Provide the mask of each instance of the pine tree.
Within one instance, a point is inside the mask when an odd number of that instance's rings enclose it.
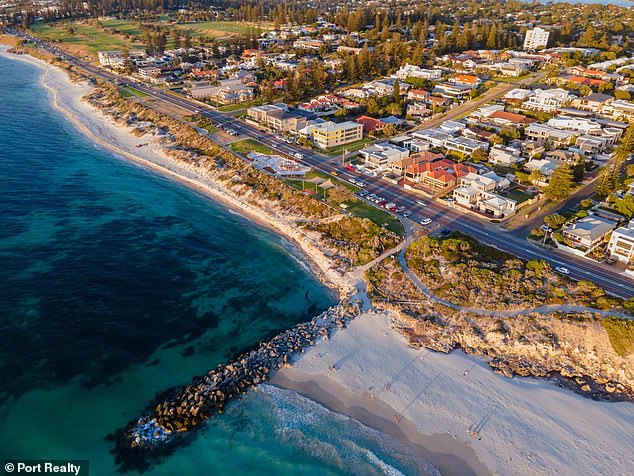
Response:
[[[566,164],[563,164],[556,169],[550,178],[548,185],[544,188],[544,192],[547,197],[552,200],[560,200],[569,196],[572,190],[574,182],[574,178],[573,171],[570,165]]]

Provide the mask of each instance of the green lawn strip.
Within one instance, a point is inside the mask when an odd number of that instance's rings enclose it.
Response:
[[[363,148],[367,145],[374,142],[376,140],[370,137],[366,137],[358,141],[347,144],[337,146],[333,148],[326,151],[326,154],[330,156],[334,156],[341,155],[346,149],[348,153],[359,150]]]
[[[252,139],[245,139],[229,144],[229,147],[236,152],[241,154],[245,156],[249,154],[249,152],[254,151],[265,154],[273,154],[273,151],[266,145]]]
[[[369,219],[379,226],[385,225],[390,230],[402,236],[404,235],[404,227],[400,220],[386,211],[357,199],[353,199],[346,202],[347,210],[356,216]]]
[[[147,97],[149,96],[145,93],[132,87],[128,86],[124,86],[120,88],[121,94],[125,97],[133,97],[133,96],[141,98]]]

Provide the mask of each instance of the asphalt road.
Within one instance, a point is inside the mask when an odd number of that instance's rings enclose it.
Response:
[[[460,212],[444,205],[421,197],[415,193],[392,184],[378,177],[364,176],[360,179],[367,184],[365,189],[399,205],[404,206],[414,214],[409,218],[418,224],[424,218],[431,218],[436,229],[440,226],[465,233],[483,243],[525,259],[544,259],[554,266],[562,266],[570,269],[570,278],[591,280],[613,294],[625,298],[634,297],[634,280],[612,269],[606,265],[556,251],[543,249],[529,243],[525,240],[488,223],[474,216]],[[50,51],[65,57],[66,61],[103,79],[116,80],[123,84],[127,84],[151,96],[181,107],[192,112],[198,111],[222,126],[235,129],[241,136],[237,138],[252,138],[265,144],[278,153],[293,157],[298,151],[303,157],[300,162],[327,173],[336,172],[341,179],[360,178],[358,174],[349,171],[339,164],[339,158],[330,157],[313,150],[308,150],[277,140],[274,134],[264,132],[253,126],[198,102],[150,87],[142,83],[132,82],[110,72],[86,63],[36,39],[21,35],[36,42]],[[501,87],[502,94],[508,89]],[[419,201],[425,202],[426,206],[420,205]],[[494,99],[487,95],[487,100]]]

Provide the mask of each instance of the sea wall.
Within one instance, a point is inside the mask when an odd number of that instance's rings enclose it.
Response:
[[[229,401],[244,394],[251,388],[268,380],[271,374],[281,368],[288,365],[293,355],[302,352],[322,338],[327,339],[334,331],[345,328],[350,321],[360,314],[360,309],[357,303],[342,302],[307,322],[299,324],[277,335],[267,342],[262,343],[258,348],[239,356],[231,363],[217,367],[201,377],[194,378],[192,384],[167,391],[148,407],[145,413],[131,422],[123,429],[117,432],[115,452],[118,463],[124,466],[137,466],[145,462],[145,455],[152,453],[159,453],[177,444],[179,435],[193,429],[215,414],[222,414],[225,406]]]

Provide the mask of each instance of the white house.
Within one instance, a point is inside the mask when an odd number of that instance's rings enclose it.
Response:
[[[496,165],[500,165],[508,167],[523,161],[524,159],[521,155],[521,151],[517,149],[499,144],[491,149],[489,153],[489,162]]]
[[[403,66],[397,71],[394,76],[399,79],[404,80],[410,77],[431,80],[440,80],[442,77],[442,70],[436,69],[432,69],[434,70],[420,68],[419,66],[407,64]]]
[[[627,226],[618,228],[612,234],[608,246],[608,250],[612,259],[627,263],[631,262],[634,257],[634,220],[631,220]]]
[[[534,95],[530,96],[523,104],[523,107],[533,110],[539,110],[549,112],[559,109],[568,101],[576,96],[569,94],[566,90],[558,88],[544,90],[538,89],[534,91]]]
[[[380,171],[384,170],[397,160],[406,159],[409,155],[409,150],[395,145],[388,142],[381,142],[379,143],[373,144],[362,149],[358,153],[359,157],[363,158],[366,165],[370,168],[376,169]]]

